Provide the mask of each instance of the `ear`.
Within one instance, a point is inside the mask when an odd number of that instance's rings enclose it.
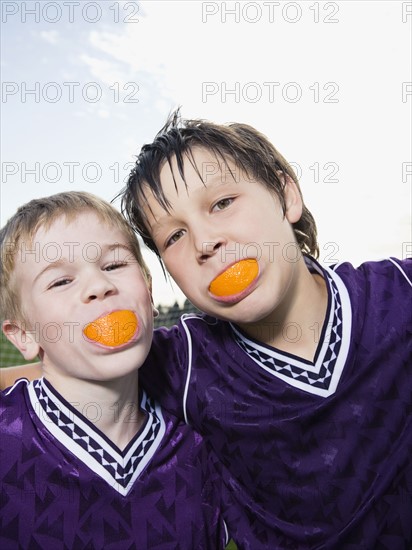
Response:
[[[6,337],[22,354],[25,360],[31,360],[37,357],[40,352],[40,346],[36,339],[35,331],[28,330],[26,326],[25,322],[13,321],[7,320],[3,322],[2,327],[3,332]]]
[[[286,219],[292,224],[298,222],[302,215],[303,209],[303,201],[300,193],[298,187],[293,179],[286,174],[282,173],[285,180],[284,194],[286,207]]]
[[[153,315],[154,319],[155,318],[159,316],[159,312],[155,306],[154,303],[152,291],[152,279],[150,275],[150,279],[148,282],[148,288],[152,305]]]

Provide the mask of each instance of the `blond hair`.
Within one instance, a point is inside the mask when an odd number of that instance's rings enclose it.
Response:
[[[17,251],[23,243],[32,243],[35,234],[40,227],[47,229],[59,218],[64,216],[69,221],[73,221],[81,213],[88,210],[92,211],[104,224],[112,226],[118,229],[123,233],[132,252],[142,271],[150,287],[151,279],[150,272],[143,259],[137,237],[135,233],[122,215],[112,205],[92,194],[83,192],[71,191],[33,200],[21,206],[0,231],[0,251],[1,257],[0,280],[0,314],[3,319],[18,319],[23,320],[24,317],[18,291],[12,280],[12,275],[15,268]]]

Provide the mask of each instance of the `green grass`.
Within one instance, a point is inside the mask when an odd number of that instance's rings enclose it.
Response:
[[[0,368],[9,366],[20,365],[27,363],[34,362],[30,361],[26,362],[21,354],[7,339],[4,335],[2,331],[0,331]]]

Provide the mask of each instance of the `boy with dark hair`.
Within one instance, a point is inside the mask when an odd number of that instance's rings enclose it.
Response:
[[[1,285],[0,302],[4,333],[28,360],[40,355],[44,377],[31,383],[21,380],[5,393],[0,393],[0,477],[1,483],[0,548],[93,549],[224,549],[226,537],[221,512],[221,489],[213,458],[198,435],[163,410],[138,384],[138,370],[149,352],[153,331],[153,311],[150,288],[150,275],[142,258],[136,236],[119,212],[96,197],[82,192],[70,192],[32,201],[21,207],[1,231]]]
[[[176,112],[151,143],[143,147],[123,193],[123,208],[130,222],[160,259],[190,301],[207,315],[186,315],[176,327],[156,331],[149,367],[141,373],[166,407],[177,412],[208,438],[222,462],[237,479],[231,490],[239,503],[243,502],[248,514],[247,549],[371,549],[406,550],[412,546],[412,476],[411,261],[392,259],[365,263],[356,269],[347,262],[325,269],[312,257],[317,255],[316,225],[304,204],[298,182],[290,166],[263,135],[245,124],[222,126],[199,120],[182,120]],[[161,373],[166,348],[172,358],[171,367]]]

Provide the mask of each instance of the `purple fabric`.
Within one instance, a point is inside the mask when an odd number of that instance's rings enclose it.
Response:
[[[226,479],[226,485],[247,517],[231,532],[242,548],[253,550],[263,549],[406,550],[412,548],[412,386],[411,260],[368,262],[356,269],[348,262],[325,270],[308,258],[309,269],[322,272],[328,283],[329,303],[324,328],[320,327],[318,349],[313,363],[250,340],[235,327],[210,317],[192,315],[184,316],[177,327],[157,330],[150,360],[141,372],[146,387],[155,392],[162,405],[183,417],[211,443],[221,462],[234,475],[235,481]]]
[[[165,412],[142,392],[141,406],[146,412],[146,423],[123,452],[116,447],[88,421],[74,410],[47,382],[40,380],[30,384],[23,380],[0,396],[0,474],[1,488],[0,511],[0,549],[62,550],[67,549],[183,549],[211,549],[224,548],[226,537],[221,512],[220,479],[217,475],[213,460],[200,436]]]

